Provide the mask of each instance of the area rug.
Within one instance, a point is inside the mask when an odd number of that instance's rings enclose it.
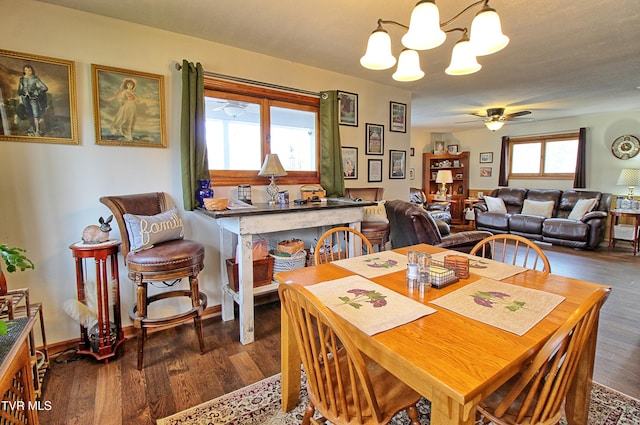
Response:
[[[157,421],[159,425],[300,425],[308,398],[305,385],[302,386],[299,403],[291,412],[281,412],[281,378],[279,374],[233,392]],[[592,389],[589,417],[589,425],[640,425],[640,401],[595,382]],[[430,402],[422,398],[418,404],[421,425],[429,425]],[[404,411],[393,417],[392,425],[410,424],[410,420]]]

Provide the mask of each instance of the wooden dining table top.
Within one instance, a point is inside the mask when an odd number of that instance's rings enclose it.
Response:
[[[598,289],[604,285],[533,270],[528,270],[500,280],[507,283],[560,295],[565,298],[560,304],[522,336],[498,328],[461,315],[430,302],[481,278],[476,274],[441,289],[429,288],[422,294],[418,291],[409,292],[405,280],[405,270],[368,279],[378,284],[434,308],[437,312],[372,336],[367,335],[345,320],[344,323],[360,350],[432,402],[432,424],[473,424],[476,405],[519,371],[579,305]],[[586,423],[590,386],[595,355],[596,329],[585,353],[573,388],[567,403],[567,414],[570,424]],[[289,328],[286,315],[283,311],[282,346],[283,393],[283,410],[289,410],[296,405],[300,382],[300,361],[294,337]],[[293,282],[303,285],[311,285],[352,275],[351,271],[333,264],[325,264],[279,273],[275,276],[279,282]],[[410,249],[436,254],[444,249],[423,244],[394,250],[403,255]]]

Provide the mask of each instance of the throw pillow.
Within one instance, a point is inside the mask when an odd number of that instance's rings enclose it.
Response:
[[[546,218],[550,218],[553,213],[554,204],[555,204],[553,200],[547,201],[534,201],[525,199],[523,204],[523,208],[521,214],[528,215],[541,216]]]
[[[507,210],[503,200],[500,198],[496,197],[484,196],[483,198],[486,203],[489,212],[503,213],[506,214]]]
[[[363,222],[376,222],[389,223],[389,221],[386,213],[385,204],[385,200],[381,200],[383,201],[378,201],[378,204],[373,206],[368,206],[364,207],[364,215]]]
[[[130,214],[123,215],[129,236],[130,242],[130,251],[137,252],[141,250],[150,248],[155,244],[166,241],[177,239],[182,239],[184,235],[183,223],[177,213],[175,208],[153,216],[141,216]]]
[[[574,206],[567,219],[580,220],[587,213],[594,209],[598,200],[594,198],[589,199],[579,199]]]

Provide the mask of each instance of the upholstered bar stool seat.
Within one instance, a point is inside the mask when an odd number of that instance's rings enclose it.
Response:
[[[102,197],[100,201],[109,207],[117,220],[123,240],[122,246],[129,277],[136,285],[136,302],[131,308],[129,315],[136,329],[138,346],[138,369],[142,369],[143,363],[144,342],[147,335],[147,329],[170,326],[193,319],[201,353],[204,353],[204,342],[201,319],[202,314],[207,305],[207,296],[199,290],[198,274],[204,267],[204,246],[199,242],[182,239],[182,223],[178,216],[170,199],[162,192],[140,194]],[[148,317],[148,306],[156,301],[183,296],[191,300],[191,308],[170,316],[156,317]],[[156,240],[143,247],[138,246],[142,240],[148,243],[150,238],[158,238],[158,232],[154,234],[151,229],[175,230],[166,240]],[[151,296],[147,294],[148,283],[161,282],[158,286],[170,288]],[[174,285],[184,278],[189,280],[189,289],[172,289]],[[131,224],[137,220],[141,224],[135,225]]]
[[[389,223],[379,222],[361,222],[361,232],[365,235],[372,245],[377,246],[379,251],[385,250],[385,246],[389,240],[390,231],[390,227]]]

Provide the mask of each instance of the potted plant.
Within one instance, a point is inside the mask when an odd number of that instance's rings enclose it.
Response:
[[[27,269],[35,269],[34,265],[32,261],[23,254],[27,251],[24,249],[15,247],[11,248],[4,244],[0,244],[0,255],[4,262],[7,273],[12,273],[18,270],[23,271]],[[7,284],[2,265],[0,262],[0,296],[7,294]],[[4,321],[0,320],[0,334],[5,334],[7,331],[7,326]]]

